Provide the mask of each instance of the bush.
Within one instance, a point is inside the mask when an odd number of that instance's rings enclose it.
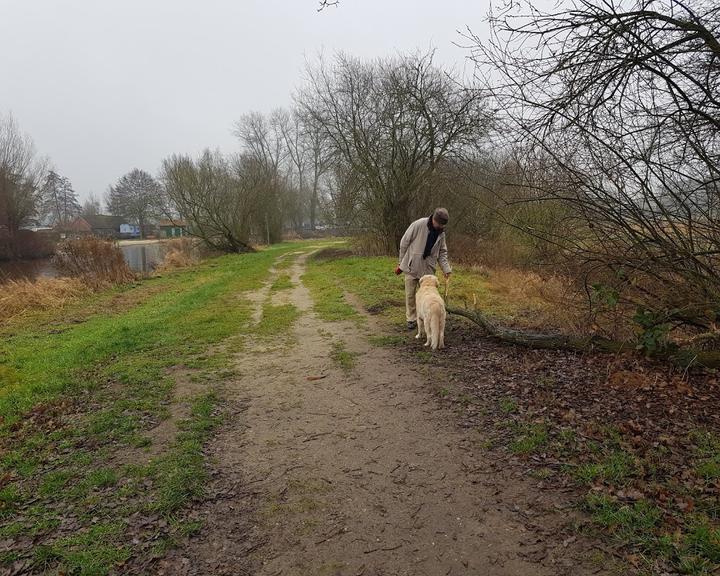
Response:
[[[159,271],[188,267],[197,263],[199,259],[199,247],[196,241],[188,237],[183,237],[170,240],[165,244],[166,251],[164,255],[163,261],[158,268]]]
[[[54,261],[57,268],[62,274],[79,279],[88,286],[94,289],[98,289],[109,285],[126,283],[134,280],[135,276],[129,267],[119,247],[113,242],[93,237],[88,237],[64,241],[58,244]]]

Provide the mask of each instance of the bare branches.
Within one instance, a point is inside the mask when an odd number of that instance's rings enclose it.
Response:
[[[309,82],[298,98],[301,108],[323,132],[324,137],[334,149],[337,170],[345,171],[347,177],[338,176],[340,181],[355,183],[343,188],[353,199],[346,198],[340,203],[355,206],[354,212],[365,225],[371,220],[387,251],[394,250],[408,223],[429,207],[428,196],[433,182],[438,178],[440,164],[459,161],[476,147],[478,139],[487,132],[490,116],[478,91],[464,88],[437,68],[432,61],[432,54],[410,56],[366,62],[339,53],[330,65],[321,60],[318,66],[307,71]]]
[[[492,18],[493,34],[490,42],[484,44],[470,34],[479,73],[503,114],[501,119],[504,133],[513,137],[510,145],[522,151],[523,180],[539,182],[532,197],[560,201],[571,208],[581,239],[571,252],[587,261],[588,269],[624,284],[638,305],[676,311],[671,314],[690,322],[701,306],[719,312],[720,265],[720,130],[719,67],[720,6],[701,0],[637,0],[626,2],[572,0],[553,13],[540,12],[528,3],[506,3]],[[690,314],[676,288],[680,283],[696,305]],[[555,174],[552,186],[543,184],[538,170]]]
[[[110,186],[107,197],[107,204],[111,214],[126,217],[137,223],[140,229],[140,235],[144,238],[144,226],[162,211],[162,194],[161,189],[156,180],[148,173],[139,169],[134,169],[119,179],[115,186]]]
[[[34,145],[30,137],[21,132],[12,116],[0,117],[0,229],[6,229],[12,238],[20,227],[27,225],[36,214],[40,200],[40,187],[46,171],[45,162],[37,157]]]
[[[47,219],[49,223],[55,226],[68,224],[74,217],[81,213],[81,209],[76,194],[68,178],[61,176],[51,169],[47,176],[41,190],[41,201],[39,209],[44,219]]]
[[[337,7],[339,4],[339,0],[320,0],[319,4],[318,12],[319,12],[331,6],[333,6]]]
[[[189,221],[191,233],[202,239],[211,247],[223,251],[240,252],[249,250],[256,201],[252,167],[245,169],[241,158],[232,163],[219,154],[205,150],[197,160],[184,156],[173,155],[163,161],[162,178],[166,192],[172,203],[181,216]]]

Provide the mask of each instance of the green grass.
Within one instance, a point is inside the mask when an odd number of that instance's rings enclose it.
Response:
[[[406,342],[406,338],[401,336],[387,335],[381,335],[377,336],[371,336],[369,339],[370,344],[374,346],[381,347],[392,347],[400,345]]]
[[[697,430],[692,433],[690,438],[696,447],[695,454],[695,458],[696,462],[695,466],[696,474],[703,479],[709,482],[715,481],[720,478],[720,437],[706,430]]]
[[[346,350],[343,342],[335,342],[332,344],[331,359],[341,368],[347,372],[351,371],[355,366],[357,354]]]
[[[309,258],[308,270],[304,279],[310,286],[318,303],[318,311],[325,320],[349,319],[353,312],[343,304],[342,295],[345,291],[356,294],[367,309],[381,314],[393,322],[404,323],[404,276],[395,276],[394,271],[397,264],[396,256],[361,257],[356,256],[324,259],[321,253],[320,258]],[[489,316],[511,321],[522,314],[529,303],[510,299],[502,293],[495,291],[487,276],[470,267],[454,266],[448,294],[450,305],[471,307],[476,306]],[[441,292],[444,292],[444,280],[441,279]]]
[[[274,292],[293,288],[294,286],[289,275],[283,274],[277,277],[271,286],[271,291]]]
[[[124,532],[125,525],[120,522],[99,523],[69,537],[62,538],[50,545],[42,545],[35,548],[33,553],[34,567],[43,570],[49,569],[55,565],[60,566],[59,573],[67,573],[85,575],[100,575],[105,574],[113,567],[127,560],[131,553],[130,547],[125,543]]]
[[[115,471],[109,468],[102,468],[91,471],[87,478],[87,483],[90,488],[104,488],[113,486],[118,482],[118,477]]]
[[[603,481],[619,485],[623,485],[630,479],[637,474],[637,467],[634,458],[628,452],[620,450],[611,450],[600,455],[600,459],[595,462],[582,464],[575,468],[573,472],[574,477],[580,484],[591,484],[599,481]]]
[[[499,403],[500,409],[503,413],[508,414],[514,413],[518,411],[518,404],[516,400],[512,398],[506,397],[501,399]]]
[[[302,280],[308,285],[315,300],[317,313],[325,320],[340,320],[360,318],[354,308],[345,301],[343,295],[345,291],[357,294],[367,308],[376,307],[394,316],[399,317],[394,307],[404,303],[404,287],[401,279],[393,274],[394,259],[383,257],[349,257],[325,260],[311,257],[308,261],[307,270]]]
[[[202,497],[207,477],[202,450],[205,442],[219,421],[219,417],[212,415],[217,401],[216,396],[211,393],[195,399],[192,408],[192,416],[179,424],[180,432],[173,447],[167,456],[158,463],[159,497],[154,504],[154,509],[165,514],[173,513],[192,500]]]
[[[293,304],[287,304],[275,306],[267,302],[263,308],[262,318],[258,326],[253,330],[257,336],[266,337],[291,334],[291,329],[293,324],[300,315],[299,311]]]
[[[0,533],[8,537],[23,533],[42,535],[31,553],[28,549],[9,550],[0,561],[32,560],[35,570],[79,574],[106,574],[133,555],[142,553],[126,534],[130,516],[136,512],[154,518],[165,518],[165,528],[154,527],[148,534],[169,545],[176,541],[174,531],[198,531],[197,523],[184,525],[183,512],[191,502],[203,497],[207,477],[203,448],[218,421],[217,384],[232,376],[232,356],[219,343],[232,350],[243,337],[273,335],[289,331],[299,312],[294,307],[265,305],[259,327],[251,326],[252,304],[241,295],[261,287],[275,258],[304,246],[296,243],[279,245],[255,254],[225,256],[124,289],[114,289],[54,313],[40,313],[0,326],[0,472],[12,478],[0,491]],[[178,422],[176,439],[155,449],[160,452],[151,460],[141,455],[153,442],[149,429],[170,416],[176,368],[205,389],[190,403],[188,416]],[[55,535],[61,514],[71,514],[79,524],[72,537]],[[144,461],[134,465],[116,465],[114,455],[125,450]]]
[[[53,471],[46,474],[40,484],[38,492],[41,496],[47,496],[58,492],[64,489],[64,488],[67,483],[73,476],[71,472],[67,470],[63,470],[59,471]]]
[[[623,545],[638,550],[649,571],[657,559],[661,559],[679,573],[699,576],[714,573],[720,563],[720,533],[717,500],[713,497],[709,500],[703,500],[701,494],[695,493],[694,497],[683,487],[658,480],[656,486],[663,486],[663,491],[673,493],[681,502],[693,497],[696,506],[687,510],[676,509],[670,502],[662,510],[650,502],[642,499],[632,502],[617,500],[603,493],[591,492],[583,499],[582,508],[589,513],[594,523]],[[619,447],[620,441],[614,434],[609,434],[605,443],[599,444],[592,454],[596,461],[568,469],[575,480],[584,484],[596,484],[601,483],[614,487],[621,487],[631,484],[644,474],[652,475],[657,465],[652,462],[661,455],[649,454],[649,460],[639,460]],[[701,479],[708,480],[701,472],[710,459],[715,457],[718,446],[716,437],[706,432],[696,432],[692,438],[697,447],[696,456],[703,462],[695,469]]]
[[[310,260],[306,272],[302,278],[303,283],[309,288],[314,302],[314,309],[320,318],[330,321],[350,320],[360,322],[362,318],[358,313],[344,298],[344,291],[338,283],[338,279],[333,277],[328,278],[326,270],[319,268]]]
[[[295,260],[292,256],[288,255],[275,262],[274,267],[276,271],[282,271],[287,269],[293,266]]]
[[[515,430],[515,438],[510,444],[510,449],[513,453],[521,455],[527,455],[540,450],[546,446],[548,441],[548,432],[546,424],[530,423],[523,423],[514,426]]]
[[[632,542],[642,545],[646,548],[650,547],[651,540],[648,536],[659,523],[662,516],[661,510],[642,500],[627,504],[617,502],[602,494],[591,493],[585,499],[583,506],[586,511],[590,513],[594,522],[610,530],[619,540],[627,543]]]
[[[116,314],[95,316],[78,325],[67,325],[62,333],[50,333],[44,328],[25,330],[3,337],[0,346],[0,365],[13,376],[0,389],[0,416],[6,425],[12,424],[34,405],[51,400],[59,394],[94,386],[83,373],[89,367],[140,353],[151,358],[150,371],[144,364],[123,366],[125,379],[149,378],[152,369],[174,364],[175,360],[229,336],[248,320],[249,308],[233,298],[239,292],[258,288],[277,250],[242,256],[226,256],[187,272],[167,276],[149,282],[162,284],[164,290],[136,307]]]

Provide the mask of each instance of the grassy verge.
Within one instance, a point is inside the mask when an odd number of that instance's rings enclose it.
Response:
[[[102,575],[137,560],[162,556],[179,538],[200,528],[184,514],[189,504],[201,497],[206,479],[203,446],[221,419],[221,383],[233,375],[230,351],[248,333],[266,334],[288,329],[297,315],[296,310],[266,305],[261,325],[252,327],[250,302],[242,298],[242,293],[260,288],[275,257],[303,246],[294,242],[253,254],[225,256],[133,286],[97,294],[57,312],[39,312],[0,326],[0,537],[10,543],[0,555],[0,567],[21,566],[31,573],[52,572]],[[179,399],[176,390],[181,380],[192,383]]]
[[[343,298],[343,292],[350,292],[358,296],[369,311],[374,314],[381,314],[393,321],[402,322],[404,318],[404,290],[403,277],[394,274],[397,259],[390,257],[368,257],[346,256],[336,246],[309,259],[307,271],[303,279],[310,288],[317,303],[317,311],[326,320],[350,319],[354,317],[354,310]],[[494,283],[489,274],[469,267],[455,266],[448,290],[448,301],[455,305],[477,307],[490,316],[508,323],[527,324],[527,320],[537,317],[540,310],[545,311],[547,304],[537,297],[530,300],[521,293],[514,293],[507,288],[505,281]],[[445,280],[440,278],[440,291],[444,292]],[[548,314],[543,314],[541,318],[545,319]]]

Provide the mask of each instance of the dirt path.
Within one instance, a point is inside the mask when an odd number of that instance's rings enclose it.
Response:
[[[454,413],[439,407],[429,384],[440,376],[419,365],[406,364],[392,350],[371,346],[367,337],[378,328],[371,317],[364,328],[352,323],[327,323],[314,316],[310,294],[300,281],[307,255],[301,255],[290,270],[294,288],[272,295],[266,289],[254,300],[260,311],[264,300],[295,305],[301,312],[290,343],[251,342],[237,358],[241,378],[227,392],[233,414],[209,448],[213,472],[209,501],[197,512],[204,529],[162,563],[162,574],[218,574],[383,576],[465,574],[500,575],[601,574],[587,546],[564,528],[572,518],[558,502],[485,458],[479,431],[459,428]],[[355,358],[353,368],[341,368],[331,355],[343,347]]]

